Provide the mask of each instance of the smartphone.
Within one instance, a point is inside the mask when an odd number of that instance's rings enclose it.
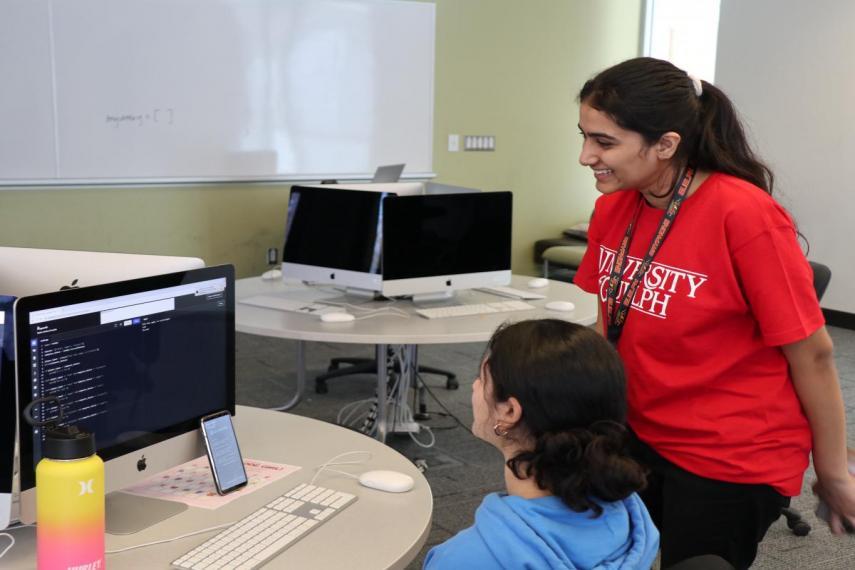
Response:
[[[207,454],[215,485],[218,494],[223,495],[247,485],[248,481],[229,410],[225,410],[201,418],[201,429],[205,443]]]

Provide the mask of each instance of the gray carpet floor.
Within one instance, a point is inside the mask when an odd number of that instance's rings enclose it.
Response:
[[[431,427],[436,438],[435,446],[426,449],[419,446],[406,434],[391,435],[387,443],[413,461],[424,460],[427,466],[425,475],[431,486],[435,503],[432,529],[426,545],[410,568],[420,568],[426,550],[472,524],[474,512],[485,494],[503,489],[502,458],[498,452],[459,426],[440,404],[467,426],[471,423],[470,397],[471,387],[484,344],[468,344],[423,346],[419,353],[420,363],[450,370],[456,373],[460,382],[459,390],[446,390],[443,378],[429,375],[424,377],[431,391],[426,400],[430,419],[422,423]],[[783,518],[773,525],[762,544],[753,568],[766,570],[805,569],[855,569],[855,536],[835,537],[813,514],[816,502],[808,488],[815,477],[811,469],[807,474],[802,495],[794,499],[793,504],[806,518],[814,529],[807,537],[796,537],[787,528]],[[261,407],[273,407],[290,398],[296,386],[296,343],[289,341],[239,334],[237,342],[237,403]],[[333,422],[345,404],[373,396],[374,378],[370,375],[356,375],[329,381],[329,394],[317,395],[310,386],[306,399],[291,411],[297,414]],[[849,442],[855,446],[855,331],[830,328],[835,344],[835,353],[849,420]],[[372,356],[372,348],[326,343],[309,343],[306,358],[309,379],[325,371],[330,358],[344,356]]]

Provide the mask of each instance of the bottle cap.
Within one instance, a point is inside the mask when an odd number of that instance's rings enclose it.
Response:
[[[46,439],[43,449],[45,458],[60,460],[70,460],[86,458],[95,454],[96,450],[94,434],[80,431],[76,426],[62,426],[45,430]]]

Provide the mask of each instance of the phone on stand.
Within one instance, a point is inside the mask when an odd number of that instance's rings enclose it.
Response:
[[[248,481],[229,410],[225,410],[201,418],[201,429],[205,443],[207,455],[211,469],[217,493],[223,495],[236,490],[247,485]]]

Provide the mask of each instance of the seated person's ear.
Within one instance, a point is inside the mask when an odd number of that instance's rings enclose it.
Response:
[[[505,401],[497,404],[497,420],[508,426],[509,429],[515,427],[522,417],[522,408],[519,401],[514,396]]]

